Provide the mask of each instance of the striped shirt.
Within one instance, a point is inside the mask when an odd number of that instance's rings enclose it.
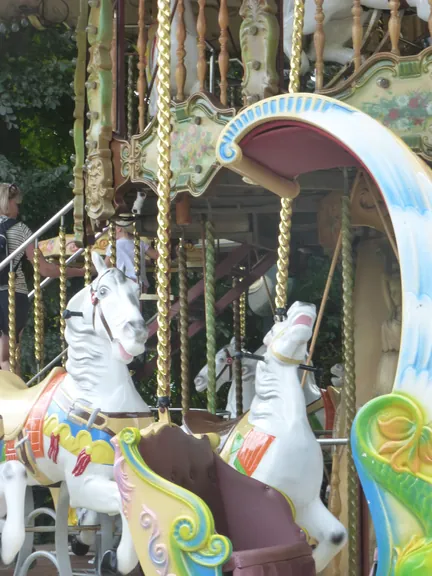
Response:
[[[22,222],[18,222],[6,232],[8,247],[8,254],[10,254],[22,245],[32,234],[31,230]],[[28,289],[22,267],[22,258],[25,252],[24,250],[13,260],[13,265],[14,271],[17,264],[16,273],[15,290],[17,293],[28,294]],[[0,222],[7,220],[7,216],[0,216]],[[5,285],[6,286],[0,286],[0,290],[7,290],[9,286]]]

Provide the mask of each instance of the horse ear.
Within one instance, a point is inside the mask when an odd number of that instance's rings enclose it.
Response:
[[[103,259],[100,255],[100,254],[95,251],[92,251],[92,260],[98,274],[100,274],[106,270],[107,270],[107,267]]]

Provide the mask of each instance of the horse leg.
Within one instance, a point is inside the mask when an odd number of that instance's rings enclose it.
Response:
[[[330,562],[342,548],[345,544],[347,539],[347,533],[344,527],[328,510],[318,497],[307,506],[296,511],[296,523],[307,531],[309,535],[315,539],[318,543],[313,552],[313,557],[315,561],[317,575],[324,570]]]
[[[122,536],[116,553],[112,551],[109,552],[109,568],[108,572],[115,573],[128,574],[138,565],[138,558],[134,546],[128,523],[123,513],[120,493],[117,484],[113,481],[105,477],[88,474],[76,477],[71,475],[67,475],[66,480],[70,496],[70,505],[75,508],[80,507],[100,513],[111,515],[121,514],[122,522]]]
[[[1,557],[4,564],[8,565],[12,563],[23,545],[25,538],[25,495],[27,487],[27,473],[25,468],[19,461],[11,461],[6,463],[1,467],[0,476],[0,487],[6,507],[7,512],[6,519],[3,526],[2,533]]]
[[[97,524],[98,520],[98,514],[94,510],[84,510],[80,519],[79,520],[79,526],[92,526]],[[83,544],[90,547],[94,544],[96,536],[96,532],[87,530],[79,533],[78,541]]]

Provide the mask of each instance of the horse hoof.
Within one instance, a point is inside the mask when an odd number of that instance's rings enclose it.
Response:
[[[115,576],[118,574],[117,567],[117,558],[116,551],[112,550],[109,550],[104,553],[101,563],[100,568],[100,576]]]
[[[71,539],[71,549],[75,556],[84,556],[89,552],[90,548],[90,546],[86,545],[81,542],[74,536]]]

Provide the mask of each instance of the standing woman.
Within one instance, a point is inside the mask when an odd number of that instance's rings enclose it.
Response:
[[[32,234],[31,230],[23,223],[16,220],[19,213],[19,206],[22,200],[21,190],[14,184],[0,183],[0,234],[4,233],[7,241],[7,253],[10,254],[20,247]],[[13,270],[16,276],[15,287],[16,321],[16,333],[19,340],[28,318],[29,308],[28,289],[22,267],[22,261],[25,254],[33,265],[34,244],[32,243],[13,260]],[[9,267],[0,273],[0,370],[10,370],[9,357],[9,350],[8,297],[7,274]],[[60,269],[58,265],[47,262],[41,254],[39,262],[41,275],[47,277],[60,277]],[[84,269],[67,268],[67,277],[84,276]]]

